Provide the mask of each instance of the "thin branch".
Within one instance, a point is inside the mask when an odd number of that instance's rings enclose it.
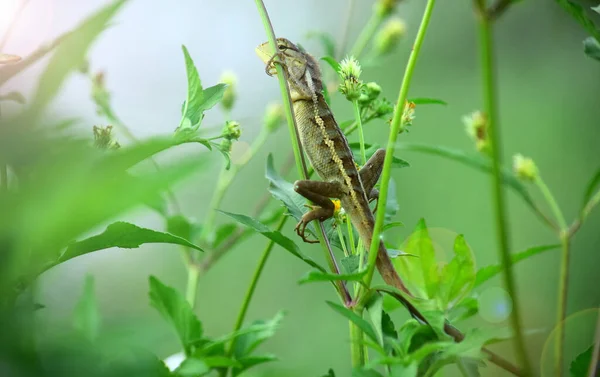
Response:
[[[513,303],[513,310],[511,314],[511,323],[515,333],[515,352],[520,361],[526,375],[531,375],[531,367],[526,352],[519,307],[509,248],[509,242],[505,194],[502,184],[501,170],[502,148],[498,119],[497,104],[497,90],[495,74],[494,46],[492,32],[492,23],[486,16],[479,17],[480,31],[479,30],[482,73],[483,96],[485,112],[489,120],[489,136],[493,170],[492,189],[492,199],[494,207],[497,238],[499,249],[500,258],[503,268],[504,283]],[[476,1],[476,7],[481,10],[481,1]]]

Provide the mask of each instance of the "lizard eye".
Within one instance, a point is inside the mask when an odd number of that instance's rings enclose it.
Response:
[[[288,47],[284,45],[278,45],[278,49],[282,51],[286,50],[287,48],[288,50]]]

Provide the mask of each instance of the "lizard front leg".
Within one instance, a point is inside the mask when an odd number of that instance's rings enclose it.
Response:
[[[360,178],[364,189],[367,194],[369,201],[378,199],[379,195],[379,191],[374,188],[380,176],[382,171],[385,154],[385,149],[378,149],[359,171]]]
[[[305,235],[306,226],[313,220],[318,220],[323,221],[333,216],[335,207],[330,198],[340,198],[343,194],[342,185],[338,182],[329,182],[305,180],[299,180],[294,183],[294,190],[305,198],[317,205],[311,207],[312,209],[304,215],[294,229],[304,242],[313,243],[317,243],[318,241],[307,239]]]

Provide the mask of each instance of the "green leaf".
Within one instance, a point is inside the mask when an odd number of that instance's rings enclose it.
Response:
[[[600,5],[599,5],[595,7],[591,7],[592,10],[599,14],[600,14]]]
[[[21,254],[13,261],[19,264],[24,275],[32,276],[55,265],[61,257],[61,251],[74,239],[130,209],[143,204],[155,202],[165,190],[177,182],[188,176],[202,166],[203,159],[187,159],[170,166],[163,166],[160,170],[132,176],[126,170],[141,159],[148,157],[147,142],[141,142],[139,146],[112,152],[108,154],[102,153],[101,159],[87,146],[76,153],[69,149],[58,146],[55,151],[61,153],[60,157],[48,156],[35,170],[36,180],[27,183],[23,188],[19,205],[11,217],[17,233],[14,235],[24,244],[19,246],[32,251],[30,255]],[[30,216],[35,216],[36,221],[32,222]],[[60,260],[66,260],[68,253]]]
[[[421,97],[417,98],[408,99],[408,102],[412,102],[416,105],[434,104],[443,105],[447,105],[447,102],[444,101],[440,99]]]
[[[581,208],[581,212],[582,211],[591,199],[593,195],[597,192],[598,189],[600,189],[600,167],[596,172],[595,174],[589,182],[586,188],[586,193],[585,191],[584,197]]]
[[[480,154],[476,153],[468,153],[459,149],[415,143],[399,143],[399,149],[414,151],[447,158],[459,162],[476,169],[491,174],[492,169],[491,161]],[[522,198],[531,208],[536,209],[535,205],[530,195],[524,185],[508,170],[501,168],[502,182],[522,197]]]
[[[238,361],[242,364],[242,368],[234,368],[232,371],[232,376],[237,376],[244,371],[254,366],[278,360],[278,359],[275,355],[267,354],[266,355],[248,356],[242,358]]]
[[[406,365],[400,364],[393,365],[389,368],[391,369],[390,377],[418,377],[418,366],[419,366],[417,362],[412,362]]]
[[[372,369],[366,369],[366,367],[360,367],[352,370],[352,377],[383,377],[383,375],[376,371]]]
[[[339,73],[340,69],[340,63],[334,58],[330,55],[331,56],[325,56],[320,59],[324,61],[334,70],[334,71],[337,75]]]
[[[110,22],[117,12],[126,2],[126,0],[120,0],[111,2],[93,15],[82,22],[76,29],[65,35],[61,42],[56,49],[45,70],[40,77],[38,86],[32,100],[31,108],[34,114],[39,115],[42,109],[55,97],[63,83],[70,73],[79,69],[84,62],[88,51],[91,45],[104,29],[106,29]]]
[[[332,309],[348,319],[364,332],[365,335],[375,342],[378,343],[377,335],[372,326],[365,320],[349,309],[336,303],[329,301],[325,301]]]
[[[82,294],[75,308],[73,315],[73,326],[86,338],[91,341],[97,340],[100,330],[100,314],[94,291],[94,279],[92,275],[87,275],[85,281]]]
[[[174,372],[176,376],[187,377],[196,377],[205,375],[209,373],[210,369],[208,365],[203,361],[195,358],[186,358],[181,364]]]
[[[357,270],[358,272],[359,264],[359,260],[360,260],[358,255],[349,255],[351,256],[344,257],[340,260],[342,267],[347,274],[351,274],[356,272]]]
[[[20,92],[13,91],[3,95],[0,95],[0,101],[13,101],[23,105],[27,102],[25,98]]]
[[[223,356],[208,356],[201,359],[207,366],[211,368],[226,367],[232,367],[239,368],[243,367],[243,364],[237,360]]]
[[[312,271],[308,272],[305,276],[298,281],[298,284],[304,284],[313,282],[317,282],[330,281],[328,282],[337,281],[361,281],[366,274],[366,270],[358,273],[342,274],[338,274],[328,273],[320,271]]]
[[[267,158],[266,177],[269,182],[269,191],[273,196],[276,199],[280,200],[284,205],[292,217],[298,221],[299,221],[304,213],[303,209],[306,201],[303,197],[295,192],[292,184],[281,177],[274,167],[273,157],[270,153]]]
[[[383,230],[381,231],[385,232],[387,230],[397,227],[404,227],[404,225],[403,223],[398,221],[399,222],[394,222],[388,223],[383,226]]]
[[[204,93],[198,71],[185,45],[182,46],[185,62],[187,78],[187,96],[182,111],[182,119],[179,128],[189,128],[195,129],[199,127],[203,115],[202,113],[201,106],[204,101]],[[184,125],[184,121],[187,122],[187,127]]]
[[[214,147],[222,154],[225,159],[226,164],[225,169],[229,171],[231,164],[230,151],[222,146],[221,144],[210,142],[210,144]]]
[[[400,249],[407,253],[419,257],[417,258],[397,258],[393,259],[393,263],[410,288],[413,293],[419,297],[424,297],[430,299],[435,298],[438,292],[440,280],[433,244],[428,232],[424,219],[421,219],[417,225],[416,229],[404,242]]]
[[[439,296],[442,301],[442,308],[447,309],[453,306],[464,298],[472,289],[475,279],[475,265],[471,250],[465,241],[463,234],[456,237],[454,245],[454,255],[450,262],[442,269],[440,285],[440,292]]]
[[[472,297],[468,297],[459,302],[458,304],[450,308],[448,315],[448,320],[452,323],[456,323],[469,318],[473,316],[478,313],[479,309],[479,302],[476,298]]]
[[[600,61],[600,43],[595,38],[591,37],[587,37],[583,42],[584,49],[584,53],[589,57],[595,60]]]
[[[166,225],[168,233],[169,233],[187,240],[192,240],[196,238],[200,231],[200,227],[197,225],[192,223],[189,219],[182,215],[175,215],[167,218],[167,225]]]
[[[212,108],[221,101],[228,84],[220,83],[213,86],[207,88],[203,90],[203,101],[199,105],[198,111],[202,112],[202,113]]]
[[[583,7],[576,3],[569,0],[555,0],[558,4],[578,22],[587,32],[593,36],[598,40],[600,40],[600,31],[596,27],[593,21],[586,13]]]
[[[192,345],[201,339],[203,334],[202,324],[195,315],[190,305],[181,294],[174,289],[165,285],[152,275],[149,279],[150,289],[149,294],[151,306],[158,310],[161,315],[174,327],[185,351],[188,356],[192,353]]]
[[[375,293],[366,305],[366,310],[369,315],[371,322],[378,337],[378,341],[381,346],[385,345],[384,344],[383,329],[383,297],[380,293]]]
[[[268,339],[274,336],[276,332],[279,328],[284,317],[284,312],[278,312],[273,319],[266,321],[261,320],[253,322],[250,326],[250,328],[254,328],[254,331],[243,334],[237,337],[233,354],[240,363],[244,364],[243,358],[248,356],[261,344]]]
[[[553,245],[548,245],[538,246],[530,248],[518,253],[511,255],[511,266],[519,262],[546,251],[547,251],[561,247],[558,243]],[[476,287],[500,273],[503,269],[502,265],[498,264],[499,265],[494,265],[488,266],[481,268],[477,271],[474,287]]]
[[[321,266],[310,258],[302,253],[296,244],[291,240],[278,231],[271,231],[268,227],[257,220],[248,216],[240,214],[236,214],[218,210],[221,213],[230,217],[239,223],[254,230],[282,247],[289,252],[309,265],[326,274],[326,270]]]
[[[331,35],[323,32],[316,31],[312,31],[307,34],[307,38],[315,38],[319,39],[324,50],[325,55],[331,56],[331,57],[335,56],[335,43]]]
[[[587,349],[587,350],[580,354],[571,362],[569,370],[571,377],[587,377],[588,375],[594,348],[594,344]],[[596,376],[598,374],[592,374]]]
[[[232,223],[229,223],[221,225],[216,230],[214,239],[212,243],[212,248],[215,248],[221,245],[229,236],[233,235],[234,231],[239,227],[236,224]]]
[[[155,243],[174,244],[192,248],[203,252],[201,248],[182,238],[174,235],[153,230],[139,227],[133,224],[125,222],[116,222],[109,225],[103,233],[71,244],[61,257],[59,262],[61,263],[73,258],[99,250],[115,247],[133,249],[147,243]]]

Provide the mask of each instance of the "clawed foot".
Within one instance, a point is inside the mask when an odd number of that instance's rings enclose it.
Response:
[[[305,232],[307,224],[309,223],[304,220],[304,216],[297,224],[294,229],[298,235],[299,236],[301,237],[304,242],[309,243],[317,243],[320,241],[306,238]]]
[[[272,76],[276,74],[276,69],[275,64],[279,64],[283,67],[285,68],[285,64],[283,62],[284,58],[283,53],[284,52],[280,51],[279,52],[273,55],[266,64],[265,71],[267,75]]]

